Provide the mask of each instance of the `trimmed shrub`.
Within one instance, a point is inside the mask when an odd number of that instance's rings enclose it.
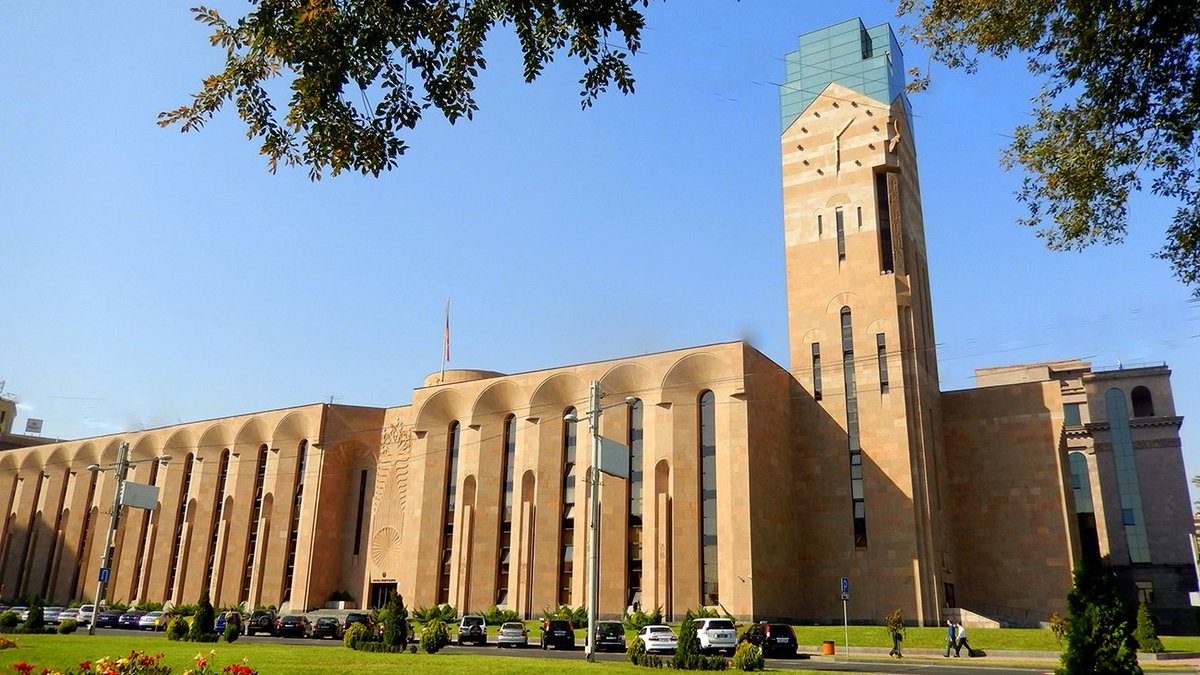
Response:
[[[1139,603],[1137,614],[1137,624],[1134,635],[1137,641],[1139,651],[1157,653],[1164,652],[1165,648],[1157,634],[1157,620],[1145,600]]]
[[[422,650],[430,654],[436,653],[449,644],[450,640],[449,632],[445,623],[439,620],[436,620],[425,626],[421,634],[420,643]]]
[[[58,634],[62,634],[65,635],[73,633],[78,629],[79,623],[73,619],[68,619],[61,622],[57,629]]]
[[[369,642],[371,637],[370,632],[366,625],[356,622],[347,628],[343,636],[343,642],[344,646],[352,649],[357,649],[360,643]]]
[[[765,659],[761,650],[759,647],[749,642],[743,642],[739,644],[732,660],[732,667],[737,670],[746,671],[759,671],[765,669]]]
[[[18,614],[12,611],[5,611],[0,614],[0,629],[7,630],[13,630],[20,622]]]
[[[225,625],[223,636],[227,643],[233,643],[239,638],[241,633],[239,625],[236,623],[230,622]]]
[[[636,665],[641,665],[639,661],[646,656],[646,649],[643,641],[640,637],[636,637],[628,643],[626,655],[629,661]]]
[[[482,615],[487,625],[497,626],[509,621],[521,621],[521,617],[516,611],[509,609],[500,609],[497,605],[493,605],[486,611]]]
[[[187,638],[189,631],[189,627],[187,619],[181,616],[170,618],[167,625],[166,634],[167,639],[173,641],[179,641]]]

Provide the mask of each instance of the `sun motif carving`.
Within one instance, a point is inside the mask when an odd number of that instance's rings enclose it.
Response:
[[[393,527],[383,527],[376,531],[372,538],[370,556],[377,569],[389,571],[399,556],[401,536]]]

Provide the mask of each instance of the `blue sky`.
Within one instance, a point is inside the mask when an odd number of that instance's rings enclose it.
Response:
[[[452,366],[516,372],[745,338],[782,365],[788,365],[779,164],[778,82],[799,34],[858,15],[869,25],[894,19],[894,4],[883,2],[799,3],[792,1],[679,0],[650,6],[635,96],[605,95],[592,110],[579,110],[579,64],[560,60],[534,85],[523,84],[514,41],[498,31],[489,44],[489,68],[479,80],[477,119],[453,126],[432,115],[406,137],[412,147],[396,170],[377,179],[348,175],[314,184],[298,169],[271,176],[232,111],[191,135],[155,126],[157,112],[181,105],[221,60],[183,3],[21,3],[10,7],[0,31],[6,58],[0,61],[0,261],[4,283],[0,376],[20,401],[18,432],[28,416],[45,420],[43,435],[76,438],[330,400],[372,406],[402,405],[440,361],[444,301],[453,297]],[[1200,307],[1153,254],[1169,221],[1172,204],[1139,195],[1126,245],[1052,254],[1017,220],[1024,212],[1013,196],[1021,177],[1001,171],[997,161],[1013,127],[1025,120],[1036,86],[1018,62],[985,62],[978,76],[935,69],[932,89],[913,98],[943,390],[967,388],[975,368],[1080,356],[1099,367],[1153,361],[1169,362],[1179,415],[1200,415]],[[1182,429],[1189,474],[1200,472],[1200,437],[1191,418]],[[925,66],[927,54],[907,44],[907,65]],[[212,6],[233,17],[246,5],[222,1]]]

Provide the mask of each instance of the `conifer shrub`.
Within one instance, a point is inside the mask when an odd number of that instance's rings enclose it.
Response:
[[[398,648],[402,651],[408,642],[408,611],[404,604],[402,598],[393,590],[390,595],[388,604],[380,613],[380,619],[384,624],[382,642],[385,646]]]
[[[1139,651],[1157,653],[1164,652],[1165,648],[1157,634],[1157,620],[1147,602],[1143,600],[1139,604],[1137,614],[1137,625],[1135,631],[1135,638],[1137,642]]]
[[[215,632],[215,610],[210,600],[209,593],[206,588],[201,593],[196,612],[189,630],[187,640],[201,642],[215,642],[218,637]]]
[[[166,631],[166,636],[168,640],[175,641],[185,640],[188,636],[189,630],[188,620],[182,616],[177,616],[171,618],[168,622]]]
[[[239,638],[241,633],[239,624],[233,622],[229,622],[224,626],[223,637],[227,643],[233,643]]]
[[[1136,642],[1128,617],[1129,612],[1119,597],[1112,573],[1104,564],[1086,560],[1074,571],[1074,587],[1067,597],[1068,613],[1064,647],[1056,675],[1074,675],[1078,673],[1119,673],[1123,675],[1139,675],[1143,672],[1137,661]]]

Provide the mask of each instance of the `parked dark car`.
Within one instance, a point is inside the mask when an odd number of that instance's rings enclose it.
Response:
[[[136,610],[130,610],[122,614],[118,620],[118,628],[140,630],[140,619],[144,616],[145,612]]]
[[[294,637],[307,638],[311,637],[312,627],[307,617],[299,615],[287,615],[277,620],[275,636],[280,637]]]
[[[753,643],[760,648],[765,656],[776,656],[795,657],[797,652],[797,640],[794,630],[789,624],[783,623],[760,622],[749,626],[739,640]]]
[[[626,651],[626,639],[624,625],[618,621],[599,621],[596,625],[596,647],[597,651],[602,651],[609,650],[622,652]]]
[[[319,617],[313,626],[312,635],[313,638],[322,638],[329,637],[335,639],[341,639],[343,635],[343,630],[341,622],[335,617]]]
[[[100,628],[114,628],[118,627],[120,618],[124,614],[124,610],[106,610],[98,613],[95,619],[95,627]]]
[[[251,636],[260,633],[271,635],[275,634],[277,618],[275,612],[268,610],[263,610],[254,610],[245,625],[246,635]]]
[[[348,630],[350,626],[356,623],[361,623],[369,629],[372,629],[374,624],[369,614],[364,612],[352,612],[347,614],[342,623],[342,627],[343,631]]]
[[[575,635],[573,625],[569,620],[555,619],[548,619],[543,622],[541,640],[541,648],[545,650],[552,646],[558,649],[575,649]]]

